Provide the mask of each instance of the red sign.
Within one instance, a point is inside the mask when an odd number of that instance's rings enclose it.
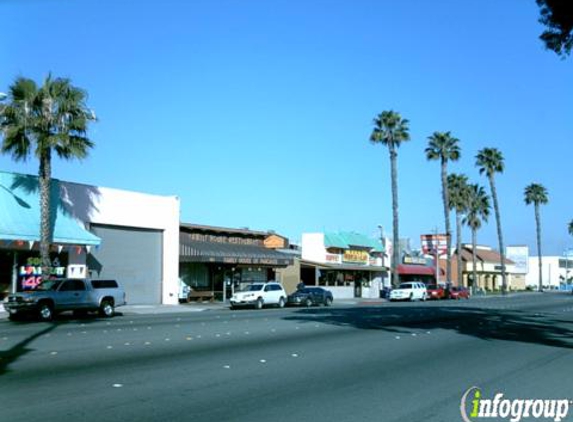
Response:
[[[431,234],[429,235],[421,235],[421,247],[424,254],[435,254],[437,250],[438,254],[443,254],[447,253],[447,235],[441,234]]]

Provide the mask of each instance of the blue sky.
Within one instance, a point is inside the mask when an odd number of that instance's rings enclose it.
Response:
[[[4,0],[0,2],[2,37],[0,44],[0,91],[5,91],[17,75],[41,81],[48,73],[67,77],[89,92],[89,103],[99,118],[88,133],[97,146],[85,162],[54,162],[53,177],[69,181],[181,197],[181,219],[186,222],[277,231],[297,241],[303,232],[342,230],[376,235],[378,223],[390,234],[392,219],[388,150],[368,143],[374,116],[384,110],[394,109],[410,120],[411,140],[400,148],[398,160],[399,180],[400,234],[419,247],[419,236],[444,227],[438,163],[425,161],[426,138],[435,131],[449,131],[461,140],[462,156],[449,170],[466,174],[472,182],[488,185],[475,166],[475,154],[483,147],[498,147],[505,157],[506,171],[496,178],[506,245],[527,245],[536,252],[533,208],[524,206],[523,189],[533,181],[545,185],[551,202],[542,209],[543,242],[545,254],[561,254],[573,241],[566,231],[573,214],[569,193],[573,142],[573,57],[563,61],[543,47],[537,36],[542,32],[535,1],[383,0],[224,0],[162,1]],[[9,156],[0,156],[0,170],[37,173],[37,162],[14,163]],[[478,242],[497,247],[494,215],[478,235]],[[470,241],[470,231],[464,230],[464,241]]]

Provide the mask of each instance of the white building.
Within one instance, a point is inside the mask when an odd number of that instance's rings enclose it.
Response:
[[[96,278],[115,278],[125,287],[128,303],[169,304],[178,304],[180,203],[177,196],[160,196],[60,181],[52,179],[52,198],[53,240],[51,253],[52,265],[58,276],[63,276],[61,268],[73,264],[87,265],[89,275]],[[0,247],[0,294],[4,295],[10,290],[21,290],[38,281],[39,204],[38,191],[38,179],[34,176],[0,172]]]
[[[573,280],[573,256],[566,260],[565,256],[542,256],[542,283],[544,288],[557,289],[562,288],[567,285],[566,280],[568,280],[570,285]],[[529,271],[526,277],[526,282],[527,286],[537,290],[539,283],[539,260],[537,256],[531,256],[529,259]]]

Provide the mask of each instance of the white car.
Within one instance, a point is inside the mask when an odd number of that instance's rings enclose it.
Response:
[[[425,284],[421,282],[406,282],[400,284],[398,288],[391,290],[389,298],[391,301],[396,300],[420,300],[425,301],[427,297],[427,292]]]
[[[243,306],[253,306],[257,309],[261,309],[264,305],[276,305],[281,308],[285,306],[287,297],[287,295],[282,285],[276,282],[269,282],[265,283],[254,283],[248,286],[246,290],[235,293],[230,300],[230,305],[231,309]]]

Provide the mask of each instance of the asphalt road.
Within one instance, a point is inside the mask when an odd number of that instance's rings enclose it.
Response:
[[[484,398],[500,392],[509,398],[573,399],[573,295],[545,293],[514,297],[418,303],[387,303],[375,305],[301,309],[228,310],[156,315],[121,315],[110,320],[93,318],[79,320],[63,317],[54,323],[14,323],[0,320],[0,421],[251,421],[411,421],[440,422],[461,421],[460,404],[463,393],[473,386],[479,386]],[[573,404],[566,420],[573,420]]]

